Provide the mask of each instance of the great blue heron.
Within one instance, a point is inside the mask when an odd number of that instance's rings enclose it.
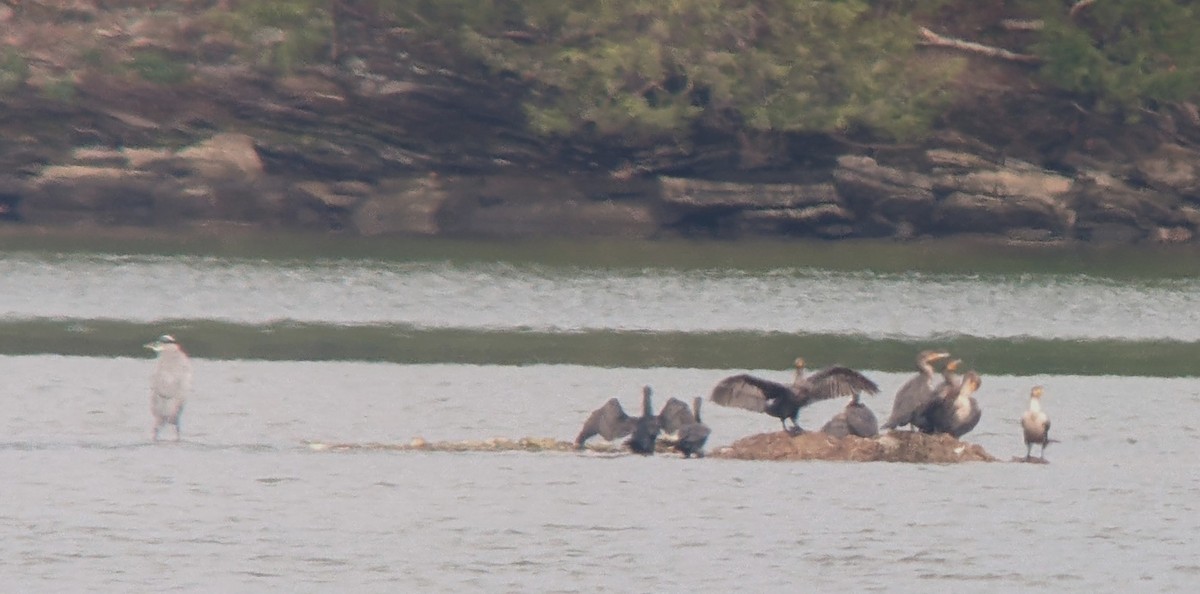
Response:
[[[937,390],[933,383],[934,377],[933,362],[950,357],[949,353],[944,351],[926,350],[918,354],[916,362],[919,373],[904,384],[898,391],[895,397],[892,411],[888,419],[883,425],[882,429],[891,429],[911,424],[915,428],[924,428],[929,425],[926,416],[928,409],[937,401]]]
[[[575,440],[574,444],[577,449],[583,449],[587,440],[594,436],[599,435],[609,442],[636,433],[642,419],[648,417],[654,421],[655,434],[653,439],[657,440],[657,430],[661,427],[671,432],[679,431],[681,427],[692,421],[692,414],[686,403],[674,398],[669,399],[658,417],[653,415],[648,407],[651,389],[648,385],[643,390],[643,415],[639,417],[630,416],[623,409],[618,399],[612,397],[601,407],[592,412],[586,420]],[[634,435],[642,442],[646,442],[647,438],[644,432],[641,436]],[[633,449],[632,439],[627,444]],[[649,432],[649,424],[644,430]]]
[[[174,426],[176,442],[180,439],[180,417],[187,398],[191,391],[192,371],[189,357],[172,335],[163,335],[154,341],[143,346],[157,352],[157,360],[151,379],[151,411],[155,420],[153,439],[157,441],[162,427],[169,424]]]
[[[797,421],[799,411],[813,402],[844,396],[852,396],[862,392],[873,394],[878,392],[877,384],[856,371],[845,367],[837,366],[826,368],[805,377],[805,362],[803,358],[797,358],[794,363],[795,373],[793,384],[789,386],[745,374],[740,374],[722,379],[714,388],[710,397],[713,402],[725,406],[732,406],[765,413],[779,419],[784,430],[794,434],[803,432]],[[792,419],[792,430],[787,429],[786,419]]]
[[[1031,452],[1033,444],[1040,444],[1040,459],[1044,461],[1045,446],[1050,442],[1049,435],[1050,421],[1047,415],[1041,408],[1041,399],[1043,392],[1043,386],[1035,386],[1031,391],[1028,410],[1022,415],[1021,422],[1024,439],[1027,449],[1027,454],[1025,458],[1028,462],[1031,458]]]
[[[957,388],[949,390],[936,401],[928,413],[929,427],[922,430],[932,433],[947,433],[958,439],[972,430],[980,420],[982,415],[981,408],[973,395],[981,385],[981,378],[974,370],[966,372]]]
[[[689,459],[693,454],[700,458],[704,456],[703,448],[711,432],[710,428],[701,421],[701,408],[702,398],[696,397],[693,402],[694,410],[692,422],[683,426],[679,429],[678,438],[673,447]]]

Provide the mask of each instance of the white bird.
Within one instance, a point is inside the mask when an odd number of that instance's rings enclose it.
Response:
[[[1027,446],[1026,462],[1031,459],[1031,452],[1033,444],[1040,444],[1040,460],[1045,461],[1044,450],[1050,440],[1048,434],[1050,426],[1050,421],[1047,415],[1041,408],[1041,399],[1043,392],[1043,386],[1035,386],[1031,391],[1028,410],[1021,416],[1021,423],[1023,430],[1024,440]]]
[[[176,442],[180,439],[180,417],[187,398],[191,391],[192,371],[190,359],[172,335],[162,335],[156,341],[143,345],[157,353],[156,365],[151,378],[151,411],[155,420],[153,439],[157,442],[161,428],[168,424],[174,425]]]

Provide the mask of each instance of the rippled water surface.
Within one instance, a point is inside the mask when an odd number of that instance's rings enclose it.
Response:
[[[195,257],[17,255],[0,259],[4,290],[0,297],[0,318],[70,317],[148,321],[167,319],[212,319],[254,324],[282,320],[344,324],[398,323],[431,328],[525,329],[563,331],[606,329],[697,332],[737,330],[854,334],[878,337],[920,337],[941,334],[966,334],[983,337],[1102,338],[1200,340],[1200,283],[1194,280],[1116,281],[1079,275],[984,275],[848,272],[798,268],[749,273],[735,270],[612,269],[416,262],[312,261],[289,263]]]
[[[1043,383],[1058,439],[1049,450],[1050,465],[979,463],[947,466],[874,463],[774,463],[553,453],[410,453],[363,450],[347,453],[311,451],[307,440],[359,443],[535,436],[571,439],[589,410],[613,394],[632,406],[640,384],[651,381],[661,397],[701,394],[730,370],[592,368],[584,366],[482,366],[283,362],[197,361],[197,394],[186,413],[184,442],[151,444],[144,386],[150,360],[33,356],[0,358],[5,381],[0,462],[6,470],[5,504],[0,512],[0,580],[19,591],[146,590],[220,591],[375,590],[472,591],[763,591],[791,583],[819,590],[916,591],[965,588],[971,591],[1189,591],[1200,574],[1197,507],[1200,400],[1192,380],[1076,377],[987,377],[980,395],[986,414],[971,438],[1002,459],[1023,453],[1015,422],[1030,384]],[[772,418],[709,405],[713,447],[776,426]],[[802,424],[815,425],[835,413],[840,403],[824,402],[803,411]],[[907,378],[904,374],[870,373],[889,394]],[[888,397],[870,402],[881,415]]]
[[[504,250],[474,245],[443,257],[275,257],[12,251],[0,255],[0,432],[0,463],[6,471],[0,517],[0,583],[13,592],[140,591],[418,591],[422,592],[765,591],[786,587],[836,591],[1192,591],[1200,573],[1200,464],[1200,382],[1190,364],[1200,332],[1197,282],[1187,274],[1159,274],[1120,254],[1083,255],[1079,262],[1052,252],[1011,263],[960,261],[954,250],[924,251],[920,261],[848,266],[836,250],[819,246],[805,258],[762,252],[763,264],[744,266],[718,246],[672,246],[701,260],[677,266],[620,249],[579,261],[551,249],[532,259],[498,257]],[[746,371],[781,381],[798,345],[818,364],[834,363],[821,347],[838,342],[837,356],[853,357],[884,390],[868,403],[882,417],[908,373],[896,373],[919,344],[938,344],[950,334],[982,377],[983,421],[968,437],[1005,462],[955,465],[751,462],[565,453],[452,453],[313,449],[310,442],[369,444],[533,436],[571,440],[590,411],[614,395],[634,409],[641,385],[653,384],[659,399],[704,395],[724,375]],[[151,443],[147,384],[153,360],[127,356],[163,330],[196,347],[196,393],[185,411],[183,442]],[[1043,384],[1056,438],[1045,465],[1008,463],[1024,451],[1016,423],[1034,384]],[[779,426],[774,418],[707,405],[711,449]],[[1091,356],[1133,360],[1134,376],[1116,376],[1084,363]],[[843,405],[824,401],[802,411],[801,424],[818,427]],[[252,348],[287,340],[294,360],[258,361]],[[1174,359],[1151,379],[1136,372],[1160,357]],[[391,341],[407,345],[389,360],[372,350]],[[544,365],[565,349],[579,365]],[[930,257],[955,260],[949,270],[929,270]],[[733,369],[732,359],[780,369]],[[663,360],[717,361],[721,364],[659,365]],[[245,340],[242,351],[217,348]]]

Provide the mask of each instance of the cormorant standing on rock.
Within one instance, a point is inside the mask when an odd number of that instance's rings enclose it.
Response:
[[[635,454],[650,455],[654,453],[657,437],[660,427],[658,417],[653,414],[651,400],[652,391],[650,386],[643,386],[643,415],[637,419],[631,438],[625,443]]]
[[[821,432],[831,436],[841,438],[850,435],[867,438],[878,436],[879,430],[877,418],[869,408],[861,402],[856,394],[847,405],[844,410],[836,415],[822,427]]]
[[[974,428],[982,417],[981,408],[973,395],[981,385],[981,378],[974,370],[966,372],[958,389],[949,392],[935,402],[929,414],[931,433],[947,433],[959,439]]]
[[[951,355],[946,351],[925,350],[918,354],[916,362],[919,373],[904,384],[896,394],[891,415],[881,428],[892,429],[911,424],[915,428],[924,429],[930,425],[927,416],[928,409],[937,401],[937,390],[933,384],[934,372],[932,364],[939,360],[947,358]]]
[[[1033,444],[1041,444],[1039,457],[1043,462],[1045,459],[1044,453],[1046,445],[1050,442],[1049,435],[1050,421],[1047,415],[1041,408],[1041,399],[1043,392],[1043,386],[1035,386],[1031,391],[1028,410],[1022,415],[1021,422],[1024,439],[1027,449],[1026,461],[1031,460],[1031,452]]]
[[[713,402],[722,405],[742,408],[757,412],[762,412],[779,419],[784,431],[795,434],[804,432],[797,421],[800,410],[814,402],[842,396],[854,396],[861,392],[872,394],[879,392],[877,385],[857,371],[845,367],[837,366],[826,368],[805,377],[805,360],[798,357],[795,361],[795,374],[792,386],[786,385],[745,374],[740,374],[722,379],[714,388],[710,397]],[[793,422],[790,430],[786,423],[789,418]]]
[[[694,408],[694,415],[693,422],[680,428],[678,438],[673,447],[689,459],[693,454],[700,458],[704,456],[703,448],[711,432],[710,428],[702,422],[700,414],[702,398],[696,397],[693,402]]]

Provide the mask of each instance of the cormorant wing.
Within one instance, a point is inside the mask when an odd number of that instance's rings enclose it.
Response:
[[[669,434],[674,434],[679,431],[682,427],[695,423],[695,417],[690,407],[684,402],[676,398],[672,397],[666,403],[658,416],[659,424],[663,432]]]
[[[929,379],[924,374],[917,374],[904,384],[898,391],[895,397],[893,408],[888,420],[883,427],[890,429],[912,423],[915,417],[934,402],[936,395]]]
[[[813,401],[853,395],[863,392],[874,394],[879,391],[878,387],[874,382],[857,371],[846,367],[834,366],[816,372],[806,378],[806,384],[807,400]]]
[[[784,385],[745,374],[741,374],[722,379],[712,390],[710,398],[715,403],[723,406],[736,407],[758,412],[765,412],[767,401],[782,398],[792,398],[793,394],[790,388]]]
[[[575,442],[577,446],[581,446],[590,437],[598,435],[609,441],[628,435],[632,432],[638,420],[627,415],[616,398],[611,398],[601,407],[592,412],[585,422]]]

